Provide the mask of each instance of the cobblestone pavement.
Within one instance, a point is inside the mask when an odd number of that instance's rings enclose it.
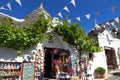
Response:
[[[113,76],[110,77],[105,80],[120,80],[120,72],[116,72],[118,73],[113,73]]]

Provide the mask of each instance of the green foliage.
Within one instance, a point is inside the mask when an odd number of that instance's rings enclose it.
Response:
[[[16,50],[26,49],[31,47],[35,45],[39,42],[41,42],[46,38],[48,38],[48,34],[47,36],[46,31],[47,31],[49,26],[53,24],[54,23],[49,23],[52,22],[51,19],[51,18],[46,19],[44,15],[45,14],[41,15],[32,23],[31,23],[28,21],[29,24],[28,24],[23,28],[19,26],[16,24],[15,23],[15,22],[10,19],[4,19],[1,21],[0,28],[0,46],[3,47],[14,48]],[[100,51],[100,47],[96,46],[96,41],[93,39],[89,38],[83,30],[82,28],[79,28],[79,24],[75,23],[71,25],[67,22],[67,20],[62,23],[64,24],[57,23],[59,24],[55,27],[52,27],[53,30],[60,35],[63,36],[63,40],[70,44],[74,46],[79,46],[80,51],[81,49],[85,51],[91,52],[95,52]]]
[[[79,27],[79,24],[75,23],[71,25],[69,24],[67,20],[66,19],[63,23],[63,24],[64,25],[60,24],[54,29],[55,32],[62,36],[63,36],[63,40],[67,42],[72,45],[77,46],[79,46],[79,50],[83,49],[81,50],[91,52],[96,52],[100,51],[101,48],[96,45],[97,42],[93,39],[89,38],[87,34],[85,33],[83,29]]]
[[[23,54],[19,53],[16,54],[18,55],[16,56],[23,57]]]
[[[38,42],[42,42],[42,41],[46,35],[45,33],[47,30],[49,20],[46,20],[44,17],[44,15],[40,15],[35,22],[29,24],[29,27],[25,28],[22,28],[17,25],[15,25],[15,23],[10,19],[4,19],[1,21],[0,28],[0,46],[3,47],[14,48],[15,50],[19,50],[29,48],[32,46],[36,45]]]
[[[105,74],[106,70],[102,67],[97,67],[95,70],[96,73],[101,74]]]

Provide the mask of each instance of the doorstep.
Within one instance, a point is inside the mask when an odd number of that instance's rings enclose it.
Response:
[[[106,73],[105,78],[95,78],[95,80],[107,80],[105,79],[109,78],[113,76],[113,74],[107,74]]]

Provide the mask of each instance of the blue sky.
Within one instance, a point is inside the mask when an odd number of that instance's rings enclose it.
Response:
[[[0,7],[4,7],[4,8],[8,9],[7,4],[10,3],[11,5],[12,10],[10,11],[8,10],[4,10],[0,9],[0,12],[3,13],[4,13],[17,18],[21,18],[20,19],[24,17],[32,11],[38,8],[41,2],[43,3],[44,7],[49,14],[53,17],[58,17],[58,18],[63,20],[67,17],[73,22],[77,22],[81,23],[81,25],[86,32],[88,32],[93,28],[94,24],[94,20],[96,20],[98,25],[99,24],[100,24],[113,19],[120,16],[120,4],[119,6],[120,0],[75,0],[76,6],[73,6],[72,2],[71,4],[71,0],[21,0],[22,6],[18,5],[15,0],[0,0]],[[67,12],[67,11],[63,9],[66,5],[67,7],[68,8],[70,12]],[[63,17],[62,19],[61,17],[57,15],[60,11],[61,13]],[[87,18],[84,16],[88,14],[90,14],[90,19]],[[80,17],[81,19],[81,21],[79,21],[75,18]]]

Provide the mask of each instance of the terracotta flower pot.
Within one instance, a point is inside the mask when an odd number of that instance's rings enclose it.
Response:
[[[105,78],[105,74],[98,74],[98,78]]]

